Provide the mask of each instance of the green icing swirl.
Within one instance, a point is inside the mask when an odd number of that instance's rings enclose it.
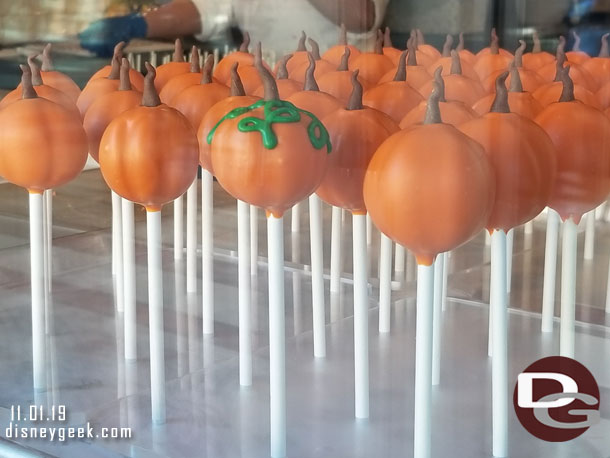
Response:
[[[207,136],[207,143],[211,144],[215,133],[217,129],[224,121],[236,118],[256,109],[263,107],[264,111],[264,119],[253,116],[245,117],[240,120],[237,127],[240,132],[260,132],[264,147],[268,149],[272,149],[276,147],[278,143],[278,139],[273,129],[273,124],[280,123],[297,123],[301,121],[301,116],[304,115],[312,119],[307,128],[307,132],[310,142],[315,149],[327,148],[327,153],[332,152],[332,147],[329,134],[320,120],[313,114],[307,111],[299,109],[293,104],[287,101],[273,100],[267,101],[261,100],[249,106],[237,108],[233,110],[223,117],[214,127]]]

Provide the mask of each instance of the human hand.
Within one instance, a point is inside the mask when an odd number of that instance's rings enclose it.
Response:
[[[93,52],[101,57],[109,57],[113,55],[114,46],[121,41],[129,42],[132,38],[142,38],[146,36],[147,30],[147,24],[143,16],[136,14],[130,14],[130,15],[106,18],[92,22],[83,32],[78,35],[82,47]]]

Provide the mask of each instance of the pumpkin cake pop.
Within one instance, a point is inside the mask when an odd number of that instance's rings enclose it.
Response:
[[[499,48],[499,40],[495,32],[495,29],[492,29],[491,40],[490,46],[480,51],[477,55],[477,60],[473,67],[482,82],[490,75],[499,70],[505,70],[513,59],[515,57],[509,52]]]
[[[499,47],[499,38],[497,35],[496,29],[495,27],[491,29],[490,36],[490,45],[482,49],[477,53],[475,54],[477,61],[483,57],[490,54],[500,54],[511,59],[514,57],[511,52],[505,49]]]
[[[376,41],[374,52],[368,52],[362,53],[352,61],[350,68],[353,70],[359,69],[362,79],[373,84],[378,83],[383,76],[388,72],[392,70],[394,66],[390,58],[389,58],[383,54],[383,35],[379,34]]]
[[[249,52],[249,48],[251,40],[249,33],[246,30],[243,34],[243,40],[238,51],[233,52],[227,55],[220,60],[214,69],[213,76],[220,82],[228,86],[231,80],[231,69],[236,61],[241,66],[246,66],[253,65],[254,61],[254,55]]]
[[[557,101],[563,91],[562,75],[564,70],[564,63],[565,57],[562,53],[555,64],[556,72],[554,81],[543,85],[536,90],[533,95],[540,103],[544,107]],[[576,99],[581,101],[586,104],[597,108],[599,105],[599,101],[593,93],[585,87],[579,84],[574,84],[574,95]]]
[[[247,95],[252,95],[264,84],[255,65],[253,66],[239,66],[237,70]],[[256,46],[254,54],[255,64],[259,62],[263,63],[262,56],[262,47],[259,41]],[[292,57],[286,64],[287,68],[289,68],[290,64],[295,57],[294,53]]]
[[[560,36],[559,43],[556,52],[556,61],[550,64],[545,65],[536,72],[547,82],[553,82],[556,78],[558,64],[562,67],[567,60],[567,55],[565,52],[565,41],[564,37]],[[571,69],[571,78],[576,85],[581,86],[594,92],[598,89],[596,81],[590,73],[581,66],[576,64],[570,63]]]
[[[516,50],[514,59],[510,65],[515,66],[520,76],[521,84],[524,90],[528,92],[533,92],[546,82],[535,71],[524,68],[522,58],[526,46],[525,41],[519,40],[520,45]],[[498,76],[506,71],[506,68],[490,74],[482,83],[484,89],[488,92],[492,91]],[[512,71],[507,80],[507,84],[511,85]]]
[[[532,120],[543,110],[543,106],[537,100],[530,92],[524,91],[518,70],[512,62],[510,69],[510,83],[508,95],[508,103],[512,112]],[[485,96],[473,105],[473,109],[478,115],[482,116],[489,111],[496,97],[496,93]]]
[[[107,78],[112,71],[112,63],[116,57],[119,63],[123,57],[123,51],[126,45],[126,42],[120,42],[115,46],[112,59],[110,65],[106,65],[101,69],[96,72],[89,80],[87,84],[88,85],[93,81],[97,79],[103,78]],[[137,90],[141,92],[143,89],[144,83],[144,79],[143,75],[139,72],[132,68],[130,70],[130,80],[133,87]]]
[[[465,48],[464,35],[461,31],[458,36],[458,43],[455,49],[458,53],[463,63],[466,63],[472,66],[476,61],[476,55],[469,50]]]
[[[470,107],[479,100],[486,95],[486,92],[478,81],[467,77],[462,74],[461,65],[461,61],[458,53],[454,49],[451,53],[453,59],[450,74],[444,77],[445,93],[447,100],[454,101],[460,101]],[[434,86],[434,81],[430,81],[418,89],[424,98],[428,98],[432,91]]]
[[[293,57],[290,53],[279,60],[276,75],[276,82],[281,99],[285,99],[294,93],[300,91],[302,88],[302,84],[289,77],[286,65],[288,61]],[[257,97],[262,97],[264,94],[264,87],[262,85],[252,94]]]
[[[321,57],[318,43],[309,37],[308,42],[311,47],[311,52],[316,62],[315,78],[320,78],[323,74],[335,71],[336,66],[330,62],[325,60]],[[305,80],[305,76],[306,72],[309,67],[309,61],[307,61],[295,68],[290,74],[290,78],[296,81],[302,85]],[[279,96],[282,96],[281,91]]]
[[[364,201],[373,221],[382,232],[414,253],[419,264],[428,266],[432,264],[437,254],[453,250],[473,237],[484,228],[493,207],[495,188],[494,172],[482,146],[452,126],[442,122],[439,106],[440,89],[435,87],[428,101],[428,110],[423,124],[400,131],[389,137],[377,150],[369,164],[364,181]],[[439,222],[438,214],[443,214],[443,223]]]
[[[440,53],[433,55],[426,53],[419,49],[419,44],[417,32],[415,29],[411,29],[410,36],[407,42],[407,48],[408,50],[410,45],[414,50],[416,57],[416,61],[422,66],[426,68],[433,64],[440,57]]]
[[[342,23],[340,29],[340,33],[339,37],[338,44],[333,46],[326,51],[322,56],[323,59],[333,64],[336,69],[341,63],[342,58],[345,52],[345,48],[348,47],[350,50],[350,59],[352,60],[356,58],[361,52],[358,48],[352,45],[348,44],[346,27],[344,23]]]
[[[296,50],[292,54],[292,58],[287,64],[287,69],[289,74],[298,67],[308,61],[307,55],[308,51],[306,47],[307,36],[305,32],[302,30],[298,43]],[[275,70],[277,73],[277,66]]]
[[[142,97],[142,93],[133,89],[129,77],[129,72],[130,66],[127,60],[123,57],[120,72],[120,83],[117,91],[110,93],[103,97],[98,98],[88,109],[83,121],[83,126],[87,134],[89,147],[88,151],[92,158],[99,163],[99,147],[102,136],[108,125],[117,117],[124,112],[141,104]]]
[[[160,92],[169,80],[178,75],[188,73],[191,68],[191,64],[185,60],[183,45],[181,40],[178,37],[175,41],[174,50],[172,57],[172,61],[161,65],[156,69],[157,75],[155,79],[155,86],[158,92]]]
[[[601,86],[599,90],[595,94],[595,98],[597,102],[597,106],[601,109],[604,110],[610,107],[610,81]],[[577,100],[580,97],[576,96]]]
[[[10,182],[27,189],[32,193],[41,194],[44,190],[56,188],[72,180],[82,171],[87,159],[87,136],[82,126],[79,114],[74,110],[68,110],[61,105],[50,100],[38,96],[32,84],[32,72],[29,66],[20,65],[22,73],[21,87],[22,97],[0,110],[0,122],[3,127],[0,131],[0,175]]]
[[[439,107],[444,124],[445,123],[457,126],[478,116],[471,108],[459,101],[448,101],[445,97],[445,88],[443,78],[441,74],[441,67],[439,67],[434,74],[434,81],[439,91]],[[403,129],[423,122],[427,109],[427,101],[423,100],[419,104],[405,115],[400,122],[400,128]]]
[[[104,78],[98,78],[89,82],[82,91],[78,99],[76,104],[82,116],[84,117],[89,107],[99,98],[118,89],[120,81],[120,70],[121,62],[118,57],[114,56],[112,64],[112,70],[108,76]]]
[[[590,73],[592,77],[596,80],[598,87],[600,87],[610,81],[610,56],[608,44],[608,38],[609,34],[605,33],[601,38],[601,45],[599,54],[597,57],[593,57],[587,60],[582,63],[582,69]]]
[[[389,116],[398,124],[405,115],[419,104],[423,99],[419,92],[412,87],[407,81],[406,61],[407,51],[403,51],[393,81],[381,84],[370,89],[365,92],[363,98],[363,103],[367,106],[381,111]]]
[[[433,74],[439,66],[442,67],[442,75],[445,76],[450,74],[453,60],[451,56],[451,48],[453,41],[452,36],[448,34],[442,50],[442,57],[440,58],[427,68],[427,71],[431,74]],[[472,66],[461,59],[461,64],[462,74],[472,79],[478,80],[479,78]]]
[[[580,65],[591,58],[587,53],[583,52],[580,48],[581,39],[579,35],[575,30],[571,30],[571,34],[574,40],[573,46],[571,51],[566,52],[566,56],[567,60],[570,64],[576,64]]]
[[[532,219],[541,212],[548,203],[555,177],[556,164],[555,155],[555,147],[546,132],[531,120],[510,111],[508,93],[505,84],[509,73],[505,72],[496,78],[496,96],[489,112],[460,126],[460,130],[483,146],[495,171],[496,187],[494,206],[486,225],[488,230],[502,230],[506,232]]]
[[[328,115],[342,107],[341,102],[331,95],[320,91],[314,74],[316,62],[311,54],[309,54],[309,67],[306,73],[304,86],[302,91],[295,92],[290,96],[285,99],[299,108],[312,113],[318,117],[318,119],[323,119]]]
[[[416,46],[419,51],[429,56],[434,59],[437,59],[441,57],[441,53],[432,45],[426,44],[424,35],[421,29],[418,28],[415,30],[416,34]]]
[[[536,71],[545,65],[551,63],[555,61],[555,56],[545,51],[542,51],[540,39],[537,31],[534,31],[532,36],[533,42],[533,47],[531,52],[523,54],[523,67],[527,69]]]
[[[81,91],[78,85],[67,75],[54,69],[51,53],[52,44],[48,43],[44,48],[42,54],[42,63],[41,72],[43,83],[69,95],[75,104]]]
[[[265,98],[249,106],[236,109],[227,113],[208,134],[214,173],[222,187],[237,199],[263,208],[278,219],[285,211],[314,192],[322,180],[326,167],[327,155],[331,150],[328,131],[314,115],[299,109],[290,102],[280,101],[273,75],[257,60],[256,65],[265,86]]]
[[[165,83],[159,93],[159,97],[164,104],[169,104],[174,98],[188,87],[200,84],[202,76],[200,62],[199,50],[196,46],[192,46],[190,57],[189,72],[177,74]]]
[[[410,39],[407,44],[407,49],[408,51],[406,64],[407,68],[407,72],[406,81],[414,88],[418,89],[427,83],[431,81],[432,77],[431,75],[423,65],[419,65],[417,54],[414,50],[414,39]],[[388,82],[393,81],[396,74],[396,69],[392,69],[386,73],[378,83],[381,84]]]
[[[353,71],[349,70],[348,65],[351,51],[349,47],[345,47],[343,56],[341,62],[336,71],[330,72],[323,75],[317,80],[318,84],[320,90],[333,96],[339,100],[343,105],[347,104],[352,92],[351,80]],[[374,85],[360,78],[360,82],[365,90],[366,90]]]
[[[212,164],[210,147],[207,140],[209,134],[220,120],[229,112],[235,109],[249,106],[259,101],[258,97],[246,95],[245,91],[238,73],[238,65],[237,61],[233,66],[231,74],[231,79],[230,96],[221,100],[207,110],[201,121],[197,130],[197,135],[199,143],[199,149],[200,153],[199,158],[200,165],[211,174],[214,175]]]
[[[204,63],[200,84],[194,85],[187,88],[175,96],[171,101],[169,105],[181,112],[189,121],[193,129],[197,130],[204,116],[210,108],[230,95],[230,89],[225,85],[213,80],[212,75],[212,71],[214,64],[214,55],[208,55]]]
[[[402,51],[394,47],[392,42],[391,35],[391,31],[389,27],[385,27],[383,34],[383,54],[391,60],[394,65],[398,65],[401,54]],[[382,33],[381,31],[378,31],[378,35]]]

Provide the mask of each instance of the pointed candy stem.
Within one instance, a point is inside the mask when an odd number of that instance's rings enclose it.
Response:
[[[378,29],[377,38],[375,44],[375,51],[373,51],[377,54],[383,54],[384,35]]]
[[[236,61],[231,68],[231,79],[230,96],[246,96],[245,90],[238,72],[238,66],[240,65]]]
[[[428,99],[427,104],[426,112],[423,124],[437,124],[442,123],[442,120],[439,106],[441,90],[437,83],[435,81],[433,84],[433,90]]]
[[[278,65],[278,69],[276,73],[276,78],[279,80],[284,79],[288,79],[287,61],[291,59],[293,55],[291,54],[287,54],[281,58]],[[309,52],[308,55],[310,54]]]
[[[495,113],[510,113],[510,108],[508,102],[508,92],[506,86],[506,79],[508,78],[509,72],[504,72],[496,78],[495,85],[495,89],[496,91],[494,100],[491,107],[490,112]]]
[[[532,53],[539,53],[542,51],[540,39],[537,31],[534,31],[533,34],[533,46]]]
[[[31,80],[33,86],[39,86],[43,85],[40,68],[39,64],[37,63],[35,59],[38,55],[33,55],[28,57],[27,62],[28,60],[28,65],[31,71]]]
[[[337,71],[348,71],[349,67],[349,60],[351,53],[351,51],[349,47],[345,47],[345,49],[344,54],[343,54],[339,65],[337,69]]]
[[[451,49],[451,48],[453,44],[453,38],[450,34],[446,34],[446,39],[443,46],[442,53],[442,57],[450,57]]]
[[[30,67],[26,65],[19,65],[22,72],[21,85],[22,83],[22,99],[30,99],[38,97],[36,93],[32,84],[32,73]]]
[[[158,93],[155,87],[154,82],[156,75],[156,70],[149,62],[145,62],[145,66],[147,70],[147,73],[145,77],[143,95],[142,99],[141,106],[148,107],[156,107],[161,105],[161,101],[159,97]]]
[[[46,72],[47,71],[53,71],[54,69],[51,53],[51,47],[52,47],[51,43],[48,43],[44,48],[42,54],[42,65],[41,70]]]
[[[420,45],[424,45],[425,43],[424,35],[421,29],[416,29],[417,39],[418,46]]]
[[[309,65],[306,71],[305,78],[304,87],[304,91],[319,91],[319,87],[315,78],[315,74],[314,74],[316,66],[315,60],[310,52],[308,54]]]
[[[451,63],[450,74],[454,74],[461,75],[462,73],[461,60],[459,54],[456,50],[452,50],[451,53],[452,60]]]
[[[192,46],[191,50],[190,59],[190,72],[193,73],[199,73],[201,72],[200,61],[200,57],[198,48],[196,46]]]
[[[609,34],[605,33],[601,38],[601,45],[600,52],[598,56],[598,57],[605,58],[610,57],[610,55],[608,43],[608,38]]]
[[[499,41],[498,37],[496,33],[496,29],[492,28],[491,34],[490,49],[491,54],[495,55],[499,54]]]
[[[340,27],[340,32],[339,36],[338,45],[346,46],[348,44],[347,41],[347,32],[346,27],[344,23],[342,23]]]
[[[561,80],[563,84],[563,89],[560,97],[559,102],[571,102],[575,100],[574,91],[574,86],[573,81],[569,75],[570,67],[569,65],[563,69],[562,74]]]
[[[205,60],[202,70],[202,77],[200,83],[203,84],[209,84],[213,82],[212,76],[212,72],[214,64],[214,56],[210,53]]]
[[[459,35],[458,46],[457,44],[456,49],[458,52],[464,50],[465,48],[464,40],[464,36],[463,32],[460,32]]]
[[[391,38],[391,31],[389,27],[386,27],[384,31],[384,39],[383,46],[386,47],[393,47],[393,44]]]
[[[524,51],[525,51],[526,45],[525,41],[521,40],[519,40],[520,46],[516,49],[514,59],[514,63],[516,67],[522,67],[523,65],[522,59]]]
[[[440,66],[435,70],[434,75],[434,82],[435,86],[438,86],[439,92],[439,101],[442,102],[446,102],[445,93],[445,88],[444,81],[442,77],[443,66]]]
[[[305,43],[306,43],[307,36],[305,32],[303,31],[302,30],[301,36],[298,43],[297,50],[298,51],[307,51]]]
[[[181,40],[177,38],[175,41],[175,45],[174,50],[172,62],[185,62],[183,45]]]
[[[244,33],[243,31],[243,40],[240,46],[239,52],[249,53],[250,37],[249,32],[245,31]]]
[[[572,51],[579,52],[581,51],[580,46],[581,41],[580,37],[576,31],[572,30],[571,33],[574,39],[574,44],[572,48]]]
[[[415,43],[415,41],[412,37],[407,43],[408,56],[407,61],[407,66],[417,66],[416,48]]]
[[[521,79],[519,71],[513,60],[509,68],[511,80],[510,85],[509,92],[523,92],[523,88]]]
[[[112,80],[119,80],[120,78],[120,71],[121,61],[122,57],[117,56],[113,58],[111,65],[111,70],[109,75],[108,75],[107,79]]]
[[[395,75],[393,81],[398,81],[402,82],[406,81],[406,60],[408,52],[406,50],[401,53],[398,64],[397,70]]]
[[[308,38],[308,42],[311,48],[311,52],[315,60],[321,60],[319,45],[316,41],[311,38]]]
[[[126,58],[122,58],[121,62],[120,73],[120,82],[118,90],[121,91],[129,91],[133,89],[131,85],[129,71],[130,73],[130,64]]]
[[[363,88],[361,84],[358,79],[359,70],[355,70],[351,76],[351,80],[353,89],[346,109],[349,110],[360,110],[364,108],[362,101],[363,92]]]
[[[264,66],[262,58],[262,49],[261,44],[262,43],[258,42],[256,48],[254,61],[254,65],[258,72],[261,78],[264,90],[264,100],[270,101],[271,100],[280,100],[278,88],[275,80],[273,76],[265,66]]]

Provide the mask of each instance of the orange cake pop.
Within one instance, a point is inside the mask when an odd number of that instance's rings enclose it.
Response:
[[[65,109],[75,114],[79,115],[79,112],[75,104],[69,96],[65,93],[48,85],[44,84],[41,75],[40,67],[34,59],[35,55],[28,58],[28,65],[30,69],[30,79],[33,86],[34,90],[39,97],[49,100],[60,105]],[[21,83],[17,88],[6,95],[0,102],[0,109],[22,98],[23,90],[22,92]]]
[[[401,50],[394,47],[391,38],[391,31],[389,27],[386,27],[383,33],[383,54],[391,60],[393,64],[397,66],[401,55]],[[381,31],[378,31],[378,35],[382,33]]]
[[[403,51],[401,55],[396,73],[393,81],[381,84],[370,89],[365,92],[363,98],[363,103],[367,106],[378,110],[388,115],[398,124],[405,115],[419,104],[423,99],[419,92],[412,87],[407,81],[406,61],[407,51]]]
[[[438,102],[440,92],[437,87],[432,93],[428,102],[429,108],[423,124],[400,131],[389,137],[377,150],[369,164],[364,181],[364,201],[374,223],[386,235],[412,251],[420,265],[431,265],[437,254],[452,250],[469,240],[484,228],[493,207],[495,186],[493,170],[482,146],[451,125],[442,123]],[[443,215],[442,222],[438,215]]]
[[[514,59],[510,65],[514,65],[517,69],[520,76],[521,84],[525,91],[533,92],[546,82],[535,71],[524,68],[522,58],[526,45],[523,40],[519,40],[520,45],[516,50]],[[488,92],[492,92],[497,77],[507,69],[503,69],[493,73],[482,82],[484,89]],[[512,76],[510,74],[506,84],[510,84]]]
[[[499,41],[494,29],[492,29],[491,40],[490,46],[480,51],[477,55],[477,60],[473,68],[478,75],[480,80],[483,81],[490,75],[499,70],[505,70],[513,59],[515,57],[509,52],[499,48]]]
[[[255,103],[260,99],[257,97],[245,95],[246,94],[238,73],[238,63],[234,63],[231,73],[231,79],[230,96],[221,100],[208,109],[202,119],[197,130],[197,135],[199,143],[199,161],[201,166],[213,175],[214,175],[211,158],[211,151],[207,139],[208,135],[220,120],[229,112],[237,108],[246,107]]]
[[[445,76],[450,74],[452,64],[453,60],[451,56],[451,48],[453,41],[452,35],[447,35],[442,52],[442,57],[440,58],[427,68],[428,73],[433,74],[438,67],[442,67],[442,75]],[[478,80],[478,76],[471,65],[467,63],[461,58],[461,64],[462,74],[472,79]]]
[[[238,108],[227,113],[209,133],[207,140],[210,145],[213,168],[219,183],[229,194],[244,202],[261,207],[278,219],[285,211],[314,192],[323,178],[328,154],[331,150],[328,132],[319,120],[311,113],[300,110],[291,103],[279,100],[279,96],[273,75],[257,60],[256,65],[265,86],[265,98],[247,107]]]
[[[231,95],[228,87],[218,82],[213,81],[212,75],[212,71],[214,64],[214,56],[208,55],[204,63],[200,84],[194,85],[187,88],[174,97],[171,101],[169,105],[182,113],[189,121],[194,130],[197,130],[203,117],[212,106]]]
[[[320,91],[314,74],[316,62],[311,54],[309,56],[309,67],[306,73],[304,86],[302,91],[295,92],[290,96],[285,99],[301,109],[313,113],[319,119],[323,119],[330,114],[342,107],[341,102],[331,95]]]
[[[351,52],[350,48],[346,47],[340,64],[336,71],[327,73],[318,79],[317,79],[320,90],[333,96],[339,100],[343,105],[347,104],[351,94],[351,83],[352,71],[348,69],[348,64]],[[374,85],[360,78],[360,81],[365,90]]]
[[[48,189],[56,188],[70,181],[82,171],[87,159],[87,138],[78,113],[67,110],[59,104],[38,96],[31,83],[32,74],[29,66],[21,65],[22,74],[22,98],[0,110],[0,175],[10,182],[27,189],[31,193],[41,193]]]
[[[599,55],[596,57],[591,58],[582,63],[582,69],[588,72],[596,80],[597,86],[601,88],[601,86],[610,81],[610,55],[608,45],[608,32],[601,37],[601,45]]]
[[[308,61],[307,55],[308,51],[306,47],[307,35],[303,30],[298,42],[297,48],[293,54],[292,52],[292,58],[287,64],[287,69],[289,74],[298,67]],[[277,67],[275,70],[277,71]]]
[[[496,28],[492,28],[490,34],[490,46],[486,47],[481,50],[475,55],[477,61],[486,56],[490,54],[500,54],[511,59],[510,60],[514,57],[510,51],[499,47],[499,39],[496,32]]]
[[[571,33],[574,39],[574,43],[571,51],[566,52],[566,56],[567,60],[570,64],[576,64],[581,65],[586,61],[590,59],[590,57],[586,52],[581,51],[580,46],[581,41],[580,37],[576,31],[572,30]]]
[[[537,72],[545,82],[551,82],[555,80],[557,72],[557,66],[559,65],[563,66],[567,59],[567,55],[564,50],[565,48],[565,40],[561,35],[556,52],[556,61],[550,64],[545,65],[537,71]],[[571,70],[571,77],[575,84],[583,87],[593,92],[597,90],[597,82],[590,73],[581,66],[570,62]]]
[[[102,136],[99,153],[100,168],[105,181],[111,189],[123,198],[142,205],[149,211],[160,211],[163,205],[183,195],[196,177],[198,161],[198,144],[196,136],[187,119],[176,110],[162,103],[154,86],[155,70],[150,64],[146,63],[147,72],[141,106],[124,112],[111,122]]]
[[[555,56],[545,51],[542,51],[541,44],[537,31],[533,31],[533,47],[531,52],[523,54],[523,67],[527,69],[536,71],[545,65],[551,63],[555,61]]]
[[[120,66],[121,66],[119,58],[115,55],[112,62],[112,70],[108,76],[104,78],[98,78],[89,82],[82,91],[78,99],[76,104],[82,116],[84,117],[89,107],[99,98],[118,89],[120,81]]]
[[[336,66],[332,63],[321,58],[318,42],[310,38],[307,40],[311,47],[311,53],[316,61],[315,77],[320,78],[323,74],[335,71]],[[291,79],[303,84],[305,79],[305,74],[309,66],[309,61],[304,62],[289,73]],[[281,91],[279,96],[282,96]]]
[[[376,41],[374,52],[368,52],[362,53],[354,59],[350,67],[353,70],[358,69],[362,78],[372,84],[378,83],[383,76],[388,72],[393,69],[394,66],[391,60],[383,54],[383,35],[379,34]]]
[[[534,92],[533,95],[540,103],[544,107],[559,100],[559,98],[563,90],[562,73],[564,68],[563,66],[565,57],[562,53],[555,64],[556,68],[556,74],[553,82],[543,85]],[[598,101],[593,93],[585,87],[575,83],[573,92],[576,99],[581,101],[586,104],[594,107],[598,107]]]
[[[423,65],[419,65],[418,61],[417,52],[414,51],[414,39],[409,39],[407,46],[408,51],[406,64],[407,68],[407,72],[406,81],[414,88],[418,89],[432,80],[432,76]],[[378,84],[380,84],[393,81],[396,73],[396,69],[392,69],[385,74]]]
[[[158,92],[160,92],[169,80],[178,75],[184,74],[189,72],[191,68],[191,64],[185,61],[184,51],[182,41],[178,37],[175,41],[175,47],[171,62],[161,65],[156,69],[157,75],[155,79],[155,86]]]
[[[429,56],[433,59],[437,59],[441,57],[441,53],[434,47],[432,45],[426,44],[424,35],[421,29],[416,29],[416,48],[421,52]]]
[[[42,54],[42,63],[41,72],[43,83],[67,94],[73,101],[75,104],[81,91],[79,87],[70,77],[63,73],[55,70],[51,54],[51,49],[52,45],[49,43],[44,47]]]
[[[141,104],[142,93],[133,89],[129,79],[129,71],[130,67],[127,59],[123,58],[120,71],[120,83],[117,91],[109,93],[106,96],[98,98],[89,108],[84,116],[83,125],[87,135],[89,147],[88,151],[92,158],[99,163],[99,147],[102,136],[108,125],[117,117],[124,112]]]
[[[567,66],[561,73],[564,89],[558,101],[549,105],[534,120],[548,133],[556,148],[557,156],[557,177],[549,203],[549,206],[558,212],[564,221],[571,217],[577,225],[583,214],[595,208],[608,198],[610,187],[610,120],[599,111],[575,99],[573,83],[569,75],[571,66]]]
[[[341,60],[344,54],[346,46],[350,49],[350,59],[352,60],[356,58],[361,52],[357,47],[348,44],[347,38],[347,34],[345,24],[341,24],[340,34],[339,37],[338,44],[333,46],[326,51],[322,56],[323,59],[327,61],[332,63],[335,68],[341,64]]]
[[[445,97],[445,88],[443,78],[441,74],[441,67],[439,67],[434,74],[434,80],[439,92],[439,108],[443,122],[452,125],[457,126],[478,116],[475,112],[463,103],[458,101],[448,101]],[[405,115],[400,122],[400,128],[403,129],[423,122],[427,109],[427,101],[422,100],[419,104]]]
[[[288,54],[278,61],[278,67],[276,73],[276,82],[281,99],[285,99],[296,92],[299,92],[302,88],[302,84],[290,78],[289,77],[286,65],[288,61],[292,58],[292,54]],[[262,85],[252,94],[257,97],[263,97],[264,93],[264,88]]]
[[[510,111],[507,89],[505,83],[509,73],[505,72],[496,78],[496,96],[489,112],[460,126],[459,129],[484,147],[495,170],[496,186],[494,206],[486,226],[489,231],[502,230],[506,232],[532,219],[542,211],[548,202],[554,181],[556,169],[555,148],[551,140],[544,130],[531,120]]]
[[[514,65],[514,60],[510,68],[510,85],[508,95],[508,103],[512,112],[532,120],[542,111],[543,107],[533,96],[530,92],[524,91],[518,70]],[[473,105],[473,109],[477,114],[481,116],[489,112],[496,96],[496,93],[485,96]]]
[[[199,50],[196,46],[192,46],[190,57],[190,71],[185,73],[181,73],[166,81],[159,93],[159,96],[163,104],[168,104],[179,94],[187,88],[199,84],[202,77],[200,62]]]
[[[610,105],[610,81],[600,87],[600,88],[595,94],[595,99],[599,108],[603,110],[607,109]],[[575,94],[577,100],[582,100]]]
[[[93,81],[97,79],[103,78],[107,78],[110,74],[112,70],[112,63],[115,58],[120,62],[123,57],[123,51],[126,45],[126,42],[119,42],[115,47],[113,57],[110,64],[105,66],[94,74],[88,81],[87,85]],[[142,92],[144,84],[144,79],[143,75],[139,72],[132,68],[130,71],[130,79],[132,86],[137,90]]]
[[[434,54],[427,53],[419,49],[419,44],[417,32],[415,29],[411,29],[410,36],[407,42],[407,49],[412,48],[414,51],[416,58],[415,60],[422,66],[426,68],[433,64],[440,56],[437,50]],[[430,45],[425,45],[423,49],[427,49],[429,53],[431,52],[429,48],[436,49],[428,46]]]
[[[447,100],[456,101],[460,101],[470,107],[484,96],[486,95],[486,92],[478,81],[467,77],[462,74],[461,67],[461,61],[458,53],[454,49],[451,53],[453,61],[450,74],[444,77],[445,89],[445,93]],[[423,86],[418,90],[426,99],[432,92],[434,85],[434,81],[430,81]]]
[[[231,69],[236,62],[241,66],[251,66],[254,62],[254,56],[249,52],[250,40],[250,35],[246,30],[243,34],[243,41],[238,51],[228,54],[219,61],[214,70],[213,76],[221,83],[229,86],[231,79]]]
[[[471,67],[476,61],[476,55],[469,50],[465,48],[464,37],[463,32],[459,33],[458,45],[456,46],[456,50],[458,53],[462,62],[470,65]]]
[[[245,90],[247,95],[253,95],[263,84],[262,80],[256,66],[239,66],[237,69],[241,81]],[[258,42],[255,49],[254,56],[254,63],[261,62],[266,68],[267,66],[262,59],[262,47],[260,42]],[[290,64],[295,57],[296,52],[286,64],[287,69],[290,69]],[[306,51],[304,55],[308,55]]]

